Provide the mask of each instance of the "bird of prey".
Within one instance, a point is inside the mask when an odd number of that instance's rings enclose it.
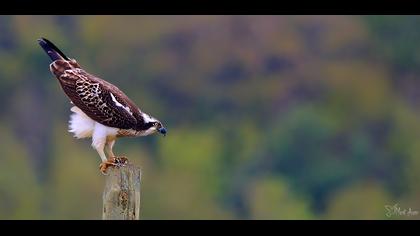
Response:
[[[87,72],[73,59],[67,57],[52,43],[48,40],[41,37],[38,41],[40,45],[51,59],[50,70],[58,80],[63,90],[70,100],[73,105],[69,123],[69,132],[73,133],[75,138],[92,138],[92,146],[98,153],[102,161],[99,167],[101,172],[105,174],[108,167],[115,165],[122,165],[128,162],[125,157],[116,157],[112,150],[116,139],[120,137],[129,137],[146,136],[158,132],[165,135],[167,131],[160,121],[144,112],[140,109],[119,89],[114,85]],[[104,148],[108,155],[108,159],[105,153]]]

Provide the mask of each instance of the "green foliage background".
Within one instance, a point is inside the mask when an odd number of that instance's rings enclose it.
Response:
[[[143,169],[141,219],[420,219],[419,215],[386,217],[385,205],[399,204],[400,208],[420,211],[420,113],[420,83],[419,78],[420,58],[420,16],[96,16],[0,16],[0,197],[0,219],[101,219],[103,178],[98,169],[100,158],[90,145],[90,140],[76,140],[66,131],[71,105],[48,69],[49,60],[37,43],[36,38],[45,37],[56,43],[69,57],[76,58],[85,69],[117,85],[145,111],[160,119],[168,129],[168,135],[131,139],[120,139],[115,146],[116,153],[125,155]]]

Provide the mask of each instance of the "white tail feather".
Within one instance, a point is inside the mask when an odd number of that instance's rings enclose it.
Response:
[[[95,121],[90,118],[81,110],[77,107],[72,107],[70,111],[74,112],[70,117],[69,125],[69,129],[68,131],[74,134],[74,137],[79,138],[77,139],[92,137],[92,135],[95,125]]]

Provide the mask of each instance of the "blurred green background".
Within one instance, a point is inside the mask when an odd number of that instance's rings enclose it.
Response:
[[[114,152],[125,155],[142,168],[141,219],[420,219],[419,214],[410,216],[399,214],[387,218],[385,206],[398,204],[402,209],[420,211],[420,75],[420,17],[416,16],[0,16],[0,219],[101,219],[103,178],[98,169],[100,159],[88,140],[76,140],[67,131],[71,105],[49,70],[49,59],[36,42],[39,37],[48,38],[70,57],[74,58],[88,71],[116,85],[146,112],[160,119],[168,129],[167,137],[156,135],[143,138],[127,138],[117,141]]]

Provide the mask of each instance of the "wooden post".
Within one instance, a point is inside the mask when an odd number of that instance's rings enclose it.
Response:
[[[140,190],[141,172],[139,168],[134,166],[131,163],[121,167],[108,167],[105,186],[103,194],[103,220],[139,220],[140,206]]]

